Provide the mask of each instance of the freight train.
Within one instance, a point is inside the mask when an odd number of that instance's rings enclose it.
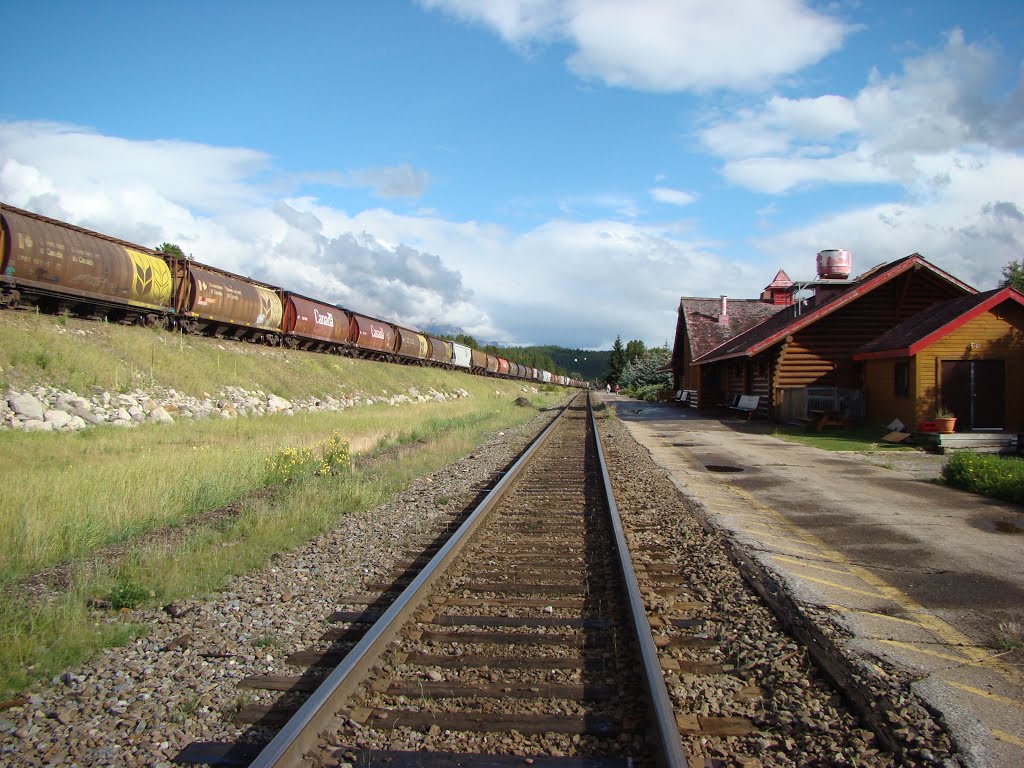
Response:
[[[32,307],[99,319],[167,328],[197,334],[401,363],[436,366],[490,376],[582,387],[586,383],[523,365],[456,343],[191,260],[134,244],[0,203],[0,246],[0,305],[10,308]]]

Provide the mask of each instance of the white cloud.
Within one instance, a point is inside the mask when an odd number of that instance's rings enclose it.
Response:
[[[720,280],[758,290],[763,277],[752,267],[727,262],[714,253],[718,244],[692,241],[684,224],[649,227],[603,219],[581,222],[555,220],[519,235],[491,222],[449,221],[434,215],[402,215],[382,207],[349,214],[307,196],[281,194],[268,180],[283,178],[264,154],[178,142],[129,141],[65,125],[21,122],[0,125],[0,200],[144,245],[173,241],[200,261],[364,312],[416,326],[435,324],[460,327],[482,340],[608,347],[618,334],[659,344],[672,334],[679,294],[717,291]]]
[[[375,196],[383,198],[417,198],[424,194],[429,182],[429,174],[424,170],[415,168],[406,163],[391,167],[355,170],[345,173],[307,173],[299,175],[298,180],[311,183],[320,183],[344,187],[364,187],[372,189]]]
[[[776,235],[755,240],[756,246],[764,252],[774,255],[792,277],[812,275],[812,256],[824,247],[850,248],[854,255],[854,272],[916,252],[979,290],[995,287],[1004,265],[1020,258],[1024,250],[1024,199],[1019,180],[1024,177],[1024,158],[1003,151],[993,151],[985,157],[950,157],[935,161],[936,166],[950,169],[943,192],[912,201],[879,204],[824,217],[807,225]]]
[[[425,7],[444,10],[468,22],[479,23],[491,27],[506,41],[518,47],[536,39],[543,39],[552,35],[565,21],[564,15],[567,10],[567,3],[548,0],[490,0],[483,2],[476,0],[420,0]]]
[[[838,184],[889,184],[894,190],[891,200],[824,216],[810,224],[754,241],[765,252],[776,255],[791,275],[810,273],[810,257],[823,247],[851,248],[863,269],[916,251],[969,283],[985,289],[995,285],[1003,265],[1024,253],[1024,221],[1011,213],[1024,211],[1024,158],[1020,153],[1024,108],[1024,79],[1009,93],[999,93],[996,60],[992,50],[965,42],[962,32],[950,32],[942,49],[905,61],[899,73],[886,77],[873,71],[860,91],[849,98],[832,95],[803,99],[769,98],[757,109],[748,106],[706,128],[700,135],[706,147],[725,160],[722,174],[734,184],[765,194],[795,193],[815,187],[815,194],[828,195],[826,187]]]
[[[532,42],[564,40],[575,48],[566,63],[580,77],[599,80],[609,85],[653,91],[703,90],[722,87],[740,89],[759,88],[782,76],[800,70],[838,49],[850,30],[845,24],[796,0],[512,0],[480,3],[474,0],[421,0],[424,6],[445,11],[461,19],[491,27],[509,43],[520,47]]]
[[[982,46],[967,44],[959,31],[950,32],[943,49],[904,62],[902,72],[886,78],[873,70],[863,88],[851,98],[834,95],[794,99],[774,95],[757,108],[744,107],[728,118],[717,120],[698,134],[707,149],[725,160],[723,172],[731,182],[759,192],[780,193],[814,184],[855,183],[896,183],[911,187],[928,180],[922,174],[924,158],[962,156],[992,148],[1020,147],[1021,93],[1024,81],[1016,93],[985,100],[996,74],[994,55]]]
[[[691,204],[696,201],[697,196],[684,191],[666,187],[657,187],[650,190],[651,197],[658,202],[678,206],[686,206]]]

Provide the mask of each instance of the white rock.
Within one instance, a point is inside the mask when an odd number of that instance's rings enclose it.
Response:
[[[163,406],[156,406],[149,414],[149,420],[154,422],[165,423],[173,423],[174,420]]]
[[[7,397],[10,405],[14,412],[27,421],[34,420],[42,422],[45,411],[40,400],[31,394],[25,393],[21,393],[15,394],[13,393]]]
[[[273,412],[278,412],[287,410],[292,408],[292,404],[288,401],[273,394],[267,397],[267,409]]]
[[[104,419],[99,415],[90,410],[83,407],[79,407],[73,406],[70,412],[74,418],[78,418],[89,424],[98,424],[103,423]]]
[[[56,429],[67,425],[73,417],[65,411],[53,409],[45,412],[44,417],[45,422],[53,424]]]

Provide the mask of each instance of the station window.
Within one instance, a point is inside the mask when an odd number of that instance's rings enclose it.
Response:
[[[904,361],[895,363],[894,370],[894,394],[897,396],[909,397],[909,362]]]

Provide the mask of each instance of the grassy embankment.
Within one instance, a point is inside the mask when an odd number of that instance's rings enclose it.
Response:
[[[529,420],[536,412],[514,406],[521,384],[426,368],[391,365],[30,314],[0,312],[0,387],[24,387],[41,382],[89,395],[94,387],[116,392],[142,387],[169,387],[198,397],[232,385],[286,397],[405,392],[409,387],[468,390],[471,396],[454,402],[366,406],[339,413],[305,414],[143,426],[129,430],[101,427],[65,434],[0,432],[0,603],[0,701],[37,679],[52,676],[99,647],[125,641],[144,629],[116,620],[99,620],[88,602],[99,597],[121,607],[147,601],[155,604],[218,590],[231,576],[262,567],[274,552],[288,550],[331,528],[342,515],[375,506],[419,476],[436,471],[475,448],[489,433]],[[382,458],[371,470],[343,469],[345,451],[333,443],[337,472],[317,473],[333,436],[349,441],[355,452],[377,452]],[[64,592],[44,602],[19,598],[26,580],[58,566],[66,581]],[[563,390],[528,395],[535,406],[547,406],[566,397]],[[402,452],[387,450],[403,443]]]

